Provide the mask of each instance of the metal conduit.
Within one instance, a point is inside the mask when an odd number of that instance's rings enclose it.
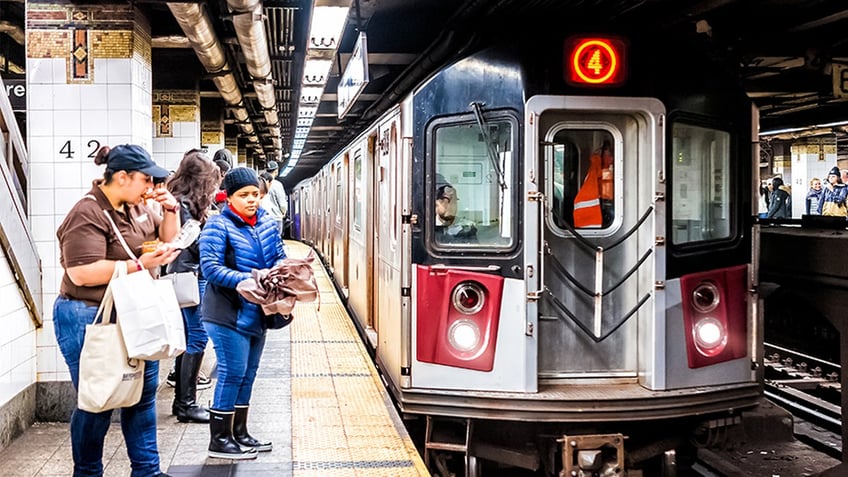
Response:
[[[279,122],[269,49],[263,19],[263,8],[261,0],[227,0],[228,7],[234,12],[232,21],[241,47],[244,53],[246,65],[249,73],[253,80],[253,85],[260,105],[264,108],[263,112],[267,127],[279,127]],[[280,157],[281,147],[278,132],[275,141],[272,140],[275,156]]]
[[[242,132],[250,137],[255,131],[243,102],[243,97],[236,80],[228,64],[225,51],[215,33],[213,25],[203,5],[187,3],[168,3],[167,5],[189,41],[199,60],[209,74],[219,74],[212,79],[227,104],[234,107],[232,111]]]

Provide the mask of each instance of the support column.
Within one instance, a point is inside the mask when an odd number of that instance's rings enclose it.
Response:
[[[199,96],[197,90],[178,90],[158,89],[153,92],[152,120],[153,124],[153,148],[151,152],[158,163],[170,171],[175,171],[187,150],[201,147],[200,133]]]
[[[28,92],[28,142],[31,163],[29,212],[32,232],[43,264],[44,327],[38,331],[37,372],[38,385],[36,414],[38,420],[67,420],[76,402],[67,368],[55,342],[52,309],[62,275],[55,231],[69,210],[90,188],[93,178],[102,177],[103,167],[93,164],[94,155],[100,146],[133,143],[151,149],[151,43],[149,22],[142,13],[127,3],[118,4],[78,5],[58,1],[52,4],[28,3],[26,27],[27,45],[26,75]]]

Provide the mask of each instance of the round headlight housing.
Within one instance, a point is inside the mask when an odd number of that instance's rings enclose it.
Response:
[[[451,346],[458,351],[463,352],[470,352],[474,350],[479,346],[481,337],[480,330],[477,324],[473,321],[469,319],[460,319],[453,322],[448,329],[448,340]]]
[[[452,294],[452,304],[456,310],[463,314],[470,315],[477,313],[483,308],[485,301],[485,293],[483,288],[479,283],[467,281],[458,284],[455,288]]]
[[[720,293],[716,285],[711,282],[702,282],[695,287],[692,292],[692,303],[694,308],[701,313],[708,313],[716,309],[716,308],[720,302]]]
[[[718,319],[711,317],[706,317],[698,320],[695,325],[694,330],[694,336],[698,349],[710,356],[717,354],[723,349],[727,342],[727,336],[725,328]]]

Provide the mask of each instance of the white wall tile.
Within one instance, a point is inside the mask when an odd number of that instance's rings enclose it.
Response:
[[[109,113],[108,132],[109,136],[131,136],[132,132],[131,115],[131,111],[127,110],[119,110],[111,109]]]
[[[81,183],[81,165],[77,162],[69,162],[61,163],[55,163],[54,170],[55,179],[54,182],[56,188],[78,188]],[[78,156],[84,156],[81,152]]]
[[[48,239],[55,234],[54,220],[54,216],[32,216],[30,219],[30,229],[34,238],[44,240]]]
[[[33,197],[34,198],[28,202],[30,215],[39,215],[52,216],[54,212],[53,203],[53,191],[49,190],[43,190],[38,192],[37,196]]]
[[[69,189],[56,189],[54,193],[56,202],[55,213],[65,215],[81,198],[85,194],[80,194],[79,187]]]
[[[44,110],[53,110],[53,84],[29,84],[27,91],[27,111]]]
[[[37,240],[36,239],[35,244],[37,249],[40,257],[44,262],[50,263],[54,263],[58,261],[57,256],[55,252],[55,241]]]
[[[78,113],[82,106],[81,99],[81,90],[84,86],[74,84],[70,85],[66,84],[56,84],[53,88],[54,96],[53,100],[54,110],[70,110]]]
[[[40,137],[53,136],[53,122],[54,120],[52,111],[28,111],[27,116],[27,132],[28,136]]]
[[[35,191],[41,189],[53,189],[53,168],[51,164],[39,162],[30,162],[29,166],[29,186],[32,191]],[[32,155],[32,148],[29,153]]]
[[[53,320],[48,321],[46,319],[41,327],[35,331],[35,345],[39,347],[48,346],[56,346],[56,331],[53,326]]]
[[[54,111],[54,135],[58,138],[63,138],[66,140],[80,136],[81,126],[80,128],[81,117],[81,113],[78,108],[75,110],[58,110]]]
[[[66,84],[67,80],[68,69],[67,60],[64,58],[58,58],[51,61],[52,67],[52,83],[57,84]]]
[[[124,59],[105,59],[100,60],[104,65],[107,72],[107,79],[105,83],[110,85],[119,84],[132,84],[132,75],[131,66],[132,60]]]
[[[132,106],[132,99],[131,95],[133,87],[128,84],[107,84],[108,106],[109,111],[122,110],[120,111],[131,110]]]
[[[53,78],[53,63],[56,59],[43,59],[27,58],[27,71],[26,78],[28,84],[50,84],[54,83]]]
[[[108,109],[108,90],[107,85],[100,84],[79,85],[81,98],[81,107],[83,111],[97,110],[99,111]]]

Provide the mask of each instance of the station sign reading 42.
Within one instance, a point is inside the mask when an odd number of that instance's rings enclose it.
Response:
[[[86,148],[80,153],[88,155],[86,157],[94,159],[101,146],[100,141],[91,138],[86,144]],[[67,159],[73,159],[79,152],[73,148],[71,139],[63,143],[58,152]]]

